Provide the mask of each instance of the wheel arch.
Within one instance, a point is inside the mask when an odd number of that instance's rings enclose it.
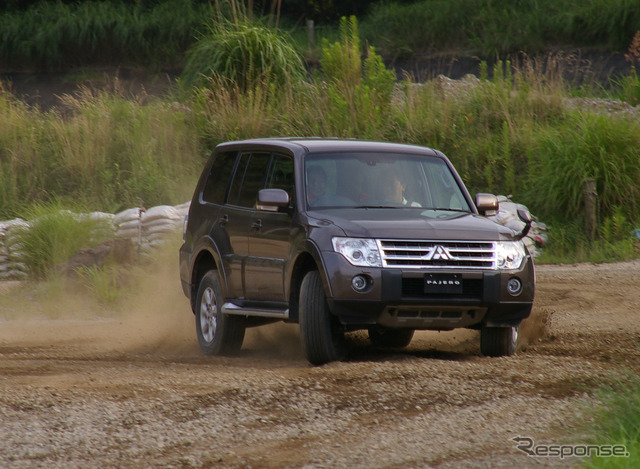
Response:
[[[319,270],[325,288],[325,292],[329,292],[328,288],[329,284],[327,280],[325,271],[320,254],[315,244],[311,242],[307,242],[304,251],[297,257],[291,270],[289,296],[289,320],[293,322],[299,322],[299,311],[300,289],[303,280],[306,274],[310,271],[315,270]]]
[[[195,313],[195,304],[199,286],[202,279],[207,272],[211,270],[218,270],[218,265],[216,258],[212,252],[206,249],[202,249],[194,259],[191,276],[191,289],[190,302],[192,311]],[[221,283],[223,280],[221,277]]]

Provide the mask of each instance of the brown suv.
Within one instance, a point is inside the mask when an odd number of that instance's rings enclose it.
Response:
[[[499,208],[496,196],[478,193],[473,201],[449,160],[439,151],[418,146],[364,141],[311,138],[277,138],[231,142],[218,145],[201,174],[185,224],[184,243],[180,249],[180,275],[183,289],[195,314],[198,342],[206,354],[232,354],[241,348],[246,328],[280,320],[299,323],[304,352],[311,363],[320,364],[345,358],[345,332],[366,329],[374,346],[401,347],[409,344],[415,330],[480,329],[481,353],[491,356],[514,354],[520,322],[530,314],[534,295],[534,265],[521,239],[530,225],[530,215],[520,212],[527,228],[519,234],[482,216]]]

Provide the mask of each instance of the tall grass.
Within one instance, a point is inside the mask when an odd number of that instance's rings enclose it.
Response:
[[[148,206],[170,203],[176,204],[189,199],[192,191],[191,183],[201,164],[202,156],[191,111],[183,105],[166,101],[125,98],[116,85],[113,91],[95,91],[85,88],[80,94],[64,96],[64,109],[46,112],[28,107],[13,99],[7,91],[0,91],[0,220],[19,215],[32,204],[53,199],[81,202],[89,209],[113,212],[140,204],[140,200]]]
[[[418,84],[408,80],[395,87],[393,75],[371,47],[363,59],[355,18],[343,19],[339,41],[323,43],[319,69],[308,81],[287,81],[279,85],[263,77],[242,85],[214,74],[182,103],[165,100],[126,99],[117,91],[85,91],[65,98],[65,109],[41,113],[14,100],[5,91],[0,94],[0,219],[18,215],[33,203],[55,199],[81,201],[89,208],[113,212],[139,204],[141,198],[148,205],[179,203],[189,199],[205,156],[217,142],[232,139],[292,135],[334,136],[396,141],[424,145],[442,149],[453,161],[471,192],[490,192],[513,195],[514,199],[529,206],[541,220],[559,226],[581,222],[584,178],[596,178],[603,241],[602,257],[634,255],[635,248],[617,227],[624,218],[628,232],[640,222],[640,164],[640,121],[567,108],[569,91],[562,79],[562,61],[547,57],[543,68],[533,59],[517,63],[499,62],[490,70],[485,65],[480,77],[455,83],[441,78]],[[563,234],[568,240],[563,246],[578,249],[577,236],[571,229]]]
[[[21,247],[23,260],[30,268],[30,275],[35,278],[43,278],[49,275],[56,266],[67,260],[81,248],[96,245],[102,241],[113,236],[112,228],[103,222],[80,216],[62,208],[62,204],[56,203],[36,204],[29,209],[25,215],[30,224],[28,228],[20,228],[16,235]]]
[[[384,86],[371,86],[364,64],[353,50],[356,41],[351,26],[345,24],[340,43],[324,44],[319,71],[312,83],[303,87],[272,92],[259,86],[249,92],[235,94],[208,91],[193,107],[211,142],[228,136],[245,137],[288,135],[312,135],[383,139],[426,145],[441,149],[451,158],[472,192],[487,191],[508,194],[530,207],[542,220],[567,222],[580,218],[583,204],[583,186],[586,178],[596,178],[601,221],[611,217],[619,209],[631,225],[639,221],[640,192],[636,183],[640,178],[640,122],[569,109],[565,103],[570,91],[562,80],[562,61],[547,57],[543,68],[532,59],[517,64],[499,62],[492,71],[486,70],[481,78],[455,84],[439,79],[420,84],[404,82],[392,92],[380,93]],[[382,73],[375,78],[386,84],[386,75]]]
[[[579,216],[583,205],[583,188],[581,184],[588,178],[596,178],[600,209],[604,215],[612,214],[616,207],[620,207],[626,217],[636,220],[639,212],[640,192],[638,185],[640,178],[640,135],[638,122],[622,118],[615,118],[582,112],[571,111],[566,113],[559,127],[542,129],[537,136],[537,146],[530,158],[531,191],[544,186],[550,196],[537,198],[534,205],[544,214],[548,216],[562,213],[567,218]],[[534,198],[535,192],[528,197]]]
[[[576,47],[607,47],[618,51],[627,46],[636,31],[640,29],[640,11],[635,0],[586,0],[577,2],[573,0],[524,0],[516,2],[509,0],[423,0],[415,3],[405,4],[390,2],[379,2],[363,20],[363,34],[368,41],[389,56],[407,56],[412,53],[445,52],[476,54],[486,57],[504,56],[522,51],[534,54],[543,52],[558,44]]]
[[[550,50],[558,46],[603,48],[623,50],[640,27],[640,11],[635,0],[519,0],[423,0],[416,2],[376,2],[365,16],[360,17],[364,39],[386,57],[391,58],[429,52],[479,55],[486,58],[503,57],[523,51],[534,54]],[[5,70],[52,70],[91,65],[124,65],[160,67],[183,67],[185,52],[201,37],[208,34],[208,24],[217,22],[212,3],[223,6],[227,18],[233,9],[246,11],[244,4],[252,3],[233,0],[222,2],[183,0],[124,2],[91,0],[82,2],[35,2],[24,10],[5,10],[0,13],[0,63]],[[300,10],[297,5],[288,6],[284,1],[282,24],[289,24],[295,30],[299,51],[308,51],[306,32],[298,26],[302,17],[314,19],[314,14],[327,8],[316,2],[307,2],[307,15],[291,14]],[[317,21],[319,34],[331,37],[334,27]],[[309,57],[315,58],[322,46],[319,39]]]
[[[89,1],[70,4],[59,2],[38,3],[24,11],[0,13],[0,60],[4,69],[25,70],[54,70],[76,66],[111,64],[160,67],[174,66],[183,64],[183,53],[194,40],[194,36],[203,29],[206,18],[211,15],[211,8],[206,4],[193,2],[189,0],[169,0],[148,8],[140,3],[132,5],[116,2]]]
[[[207,85],[207,79],[220,78],[217,83],[246,90],[261,81],[282,85],[290,81],[301,81],[306,73],[302,59],[285,34],[278,32],[242,17],[234,21],[221,19],[210,25],[209,29],[188,52],[186,64],[182,74],[183,84],[187,87]]]

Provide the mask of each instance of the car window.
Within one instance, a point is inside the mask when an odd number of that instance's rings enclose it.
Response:
[[[293,160],[291,157],[284,155],[274,154],[272,158],[271,164],[267,180],[266,188],[276,188],[285,190],[289,194],[290,200],[293,200],[294,190],[294,165]]]
[[[245,207],[254,207],[256,200],[258,191],[264,187],[271,154],[267,153],[243,153],[240,158],[229,193],[228,203],[234,205]]]
[[[305,189],[307,202],[310,207],[398,207],[431,208],[470,211],[470,208],[448,165],[441,158],[398,153],[354,153],[328,153],[309,155],[305,161]]]
[[[202,197],[203,201],[211,203],[220,204],[224,203],[229,180],[235,164],[237,152],[222,152],[216,155],[216,156],[203,190]]]

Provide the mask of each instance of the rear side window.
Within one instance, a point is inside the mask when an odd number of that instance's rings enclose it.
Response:
[[[256,153],[250,154],[246,153],[241,155],[241,159],[235,174],[229,195],[228,203],[244,207],[254,207],[259,190],[264,188],[267,173],[271,156],[269,153]]]
[[[224,204],[225,197],[229,181],[231,175],[235,164],[237,152],[222,152],[217,155],[211,169],[203,190],[202,197],[203,201],[216,204]]]

